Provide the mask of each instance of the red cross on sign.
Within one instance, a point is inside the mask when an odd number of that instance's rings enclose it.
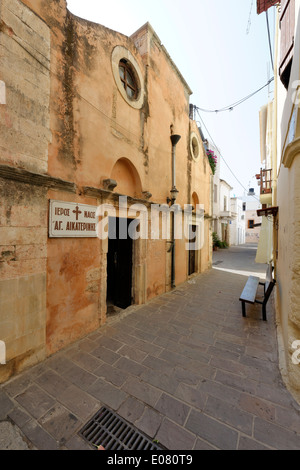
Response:
[[[76,214],[76,221],[78,221],[78,218],[79,214],[83,213],[80,211],[78,206],[75,208],[77,209],[72,212]]]

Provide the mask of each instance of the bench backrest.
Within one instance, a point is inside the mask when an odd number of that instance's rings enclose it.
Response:
[[[269,263],[267,269],[266,276],[265,291],[264,302],[266,303],[268,300],[272,292],[274,286],[276,282],[273,278],[272,274],[273,270],[273,267],[271,263]]]
[[[273,278],[272,274],[273,270],[273,268],[272,263],[269,263],[267,267],[266,274],[266,280],[269,282],[271,282]]]

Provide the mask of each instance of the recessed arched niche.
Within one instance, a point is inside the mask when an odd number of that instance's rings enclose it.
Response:
[[[123,195],[140,198],[142,194],[142,187],[140,177],[134,165],[126,158],[120,158],[115,164],[112,170],[111,178],[117,182],[117,186],[115,192]]]

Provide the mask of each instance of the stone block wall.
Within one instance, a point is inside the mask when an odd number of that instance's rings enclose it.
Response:
[[[14,0],[2,0],[0,6],[0,80],[5,83],[6,95],[6,105],[1,105],[0,133],[1,161],[32,171],[47,172],[48,144],[50,139],[49,120],[50,68],[50,31],[43,21],[21,2]]]
[[[279,337],[282,345],[280,359],[282,360],[281,369],[284,378],[288,386],[298,401],[300,402],[300,379],[299,348],[297,343],[300,339],[300,304],[299,300],[300,292],[300,285],[299,281],[300,269],[300,244],[299,239],[300,221],[300,192],[299,188],[300,168],[300,153],[296,152],[291,167],[287,168],[281,167],[280,174],[278,180],[278,187],[277,202],[279,207],[278,224],[278,254],[276,274],[277,287],[276,292],[276,300],[277,318],[279,325]],[[294,354],[297,357],[295,362],[293,358]]]
[[[32,365],[45,357],[46,297],[47,233],[47,215],[48,211],[47,190],[41,182],[34,184],[32,174],[46,174],[48,166],[48,147],[51,137],[49,125],[50,63],[50,33],[46,24],[19,0],[1,0],[0,5],[0,79],[2,86],[0,105],[0,340],[6,344],[6,365],[0,365],[0,383],[27,365]]]

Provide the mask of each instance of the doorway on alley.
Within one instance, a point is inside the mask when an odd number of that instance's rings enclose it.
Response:
[[[189,228],[189,241],[188,262],[188,275],[191,275],[197,272],[197,263],[196,259],[197,251],[196,251],[194,246],[196,241],[197,227],[196,225],[190,225]]]
[[[118,313],[121,309],[125,309],[132,304],[133,268],[133,242],[128,233],[128,227],[131,220],[124,218],[118,218],[110,217],[108,227],[109,238],[108,241],[107,266],[107,315],[113,315]]]

